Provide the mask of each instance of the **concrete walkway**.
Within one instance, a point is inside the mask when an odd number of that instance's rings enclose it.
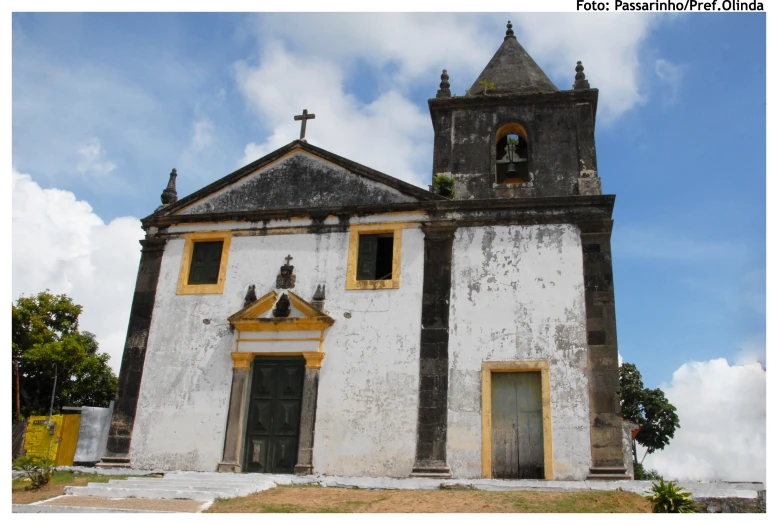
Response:
[[[651,481],[560,481],[526,480],[457,479],[343,477],[315,475],[305,476],[248,473],[215,473],[174,471],[164,473],[164,477],[131,477],[125,480],[111,480],[107,483],[90,482],[87,486],[67,487],[62,501],[53,500],[23,507],[40,506],[63,506],[68,497],[86,497],[107,498],[114,501],[131,498],[154,500],[192,500],[202,502],[210,502],[218,498],[232,498],[270,489],[279,485],[298,485],[315,483],[325,487],[372,489],[436,490],[449,486],[460,485],[488,491],[550,491],[563,492],[596,490],[627,491],[642,495],[653,486]],[[692,493],[694,498],[733,498],[758,499],[758,491],[764,490],[764,483],[712,483],[682,482],[681,486]],[[114,469],[102,469],[92,468],[88,472],[109,475],[120,474]],[[144,475],[151,472],[125,469],[121,474],[135,474]],[[14,512],[47,512],[50,510],[18,510],[14,505]],[[80,512],[77,510],[61,510],[61,512]],[[140,510],[144,506],[136,504],[135,509]],[[83,512],[95,512],[92,508]]]

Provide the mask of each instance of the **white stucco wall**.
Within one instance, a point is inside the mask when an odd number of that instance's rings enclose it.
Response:
[[[297,280],[293,292],[310,302],[317,284],[326,284],[326,310],[337,322],[326,331],[318,397],[314,452],[316,474],[408,476],[413,464],[415,451],[419,364],[418,356],[423,268],[423,235],[419,229],[403,230],[401,289],[374,291],[345,291],[348,233],[242,236],[232,237],[224,293],[213,295],[175,295],[184,239],[169,240],[163,256],[131,448],[132,465],[139,468],[215,471],[222,455],[232,376],[231,352],[235,350],[237,331],[232,333],[226,318],[241,308],[249,284],[255,284],[258,297],[272,290],[285,256],[291,254]]]
[[[585,305],[580,234],[576,225],[539,225],[535,226],[504,226],[480,228],[461,228],[457,231],[453,249],[449,352],[449,398],[447,458],[455,477],[481,477],[481,362],[486,361],[511,361],[550,360],[550,371],[554,477],[558,479],[583,479],[588,473],[591,455],[590,444]]]

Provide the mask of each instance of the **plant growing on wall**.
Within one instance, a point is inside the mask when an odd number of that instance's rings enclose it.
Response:
[[[450,177],[443,175],[439,174],[433,176],[433,187],[436,193],[442,196],[450,198],[454,198],[456,194],[454,188],[454,180]]]
[[[486,96],[488,88],[489,89],[494,90],[495,88],[495,84],[487,80],[483,80],[478,82],[478,85],[483,88],[483,92]]]
[[[693,513],[696,511],[695,504],[691,497],[691,493],[686,491],[681,487],[672,482],[665,483],[663,479],[659,478],[659,484],[654,483],[646,498],[651,503],[653,513]]]

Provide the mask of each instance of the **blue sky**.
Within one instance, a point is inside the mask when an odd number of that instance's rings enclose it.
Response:
[[[438,89],[440,69],[448,68],[454,93],[463,94],[502,42],[505,20],[512,19],[519,40],[561,90],[571,88],[576,60],[582,60],[592,86],[601,89],[596,138],[603,192],[617,194],[613,245],[619,348],[625,361],[637,363],[647,386],[672,388],[675,373],[688,363],[726,359],[731,365],[765,361],[765,110],[765,14],[587,15],[572,14],[346,15],[262,14],[17,14],[13,14],[13,168],[21,183],[14,182],[14,297],[46,287],[69,293],[88,308],[103,310],[106,299],[122,305],[84,318],[83,327],[98,333],[104,348],[120,355],[137,264],[138,219],[154,212],[171,168],[177,167],[179,198],[298,137],[298,126],[291,118],[305,107],[318,116],[309,126],[309,142],[413,183],[427,185],[431,176],[432,132],[426,102]],[[15,255],[36,235],[51,236],[63,244],[27,258]],[[58,218],[54,210],[72,217],[69,231]],[[95,235],[84,237],[76,228],[87,223]],[[39,261],[47,256],[52,262],[40,270]]]

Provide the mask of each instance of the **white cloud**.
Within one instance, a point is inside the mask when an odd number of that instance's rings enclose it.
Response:
[[[459,74],[451,79],[455,84],[464,81],[468,88],[502,41],[496,37],[490,47],[482,26],[485,19],[476,15],[407,13],[328,13],[304,14],[290,14],[261,15],[254,31],[263,43],[284,40],[307,56],[334,61],[349,67],[358,59],[369,59],[359,67],[391,67],[384,80],[393,84],[405,84],[416,81],[423,81],[429,84],[434,97],[441,69],[446,68]],[[316,82],[318,77],[311,75],[308,81]]]
[[[601,89],[599,112],[601,120],[611,121],[645,100],[643,70],[652,68],[641,64],[640,51],[650,32],[663,15],[642,14],[518,13],[503,15],[390,13],[352,14],[292,14],[263,15],[253,29],[263,44],[283,39],[307,57],[336,61],[347,71],[355,64],[362,68],[367,64],[382,72],[381,81],[387,89],[403,88],[411,83],[426,85],[430,98],[436,93],[441,69],[448,69],[453,91],[462,94],[473,82],[502,42],[507,17],[513,20],[517,37],[528,52],[557,84],[560,89],[571,89],[576,61],[582,60],[592,86]],[[313,72],[303,80],[307,83],[316,83],[320,79]]]
[[[736,358],[736,364],[741,365],[750,364],[756,362],[760,364],[766,371],[766,344],[765,337],[761,335],[748,340],[742,343]]]
[[[515,15],[514,23],[518,28],[517,36],[524,47],[550,76],[568,79],[568,83],[556,86],[562,89],[570,89],[574,80],[576,62],[580,60],[585,68],[585,73],[592,87],[600,90],[598,109],[598,118],[607,122],[614,120],[637,105],[644,103],[646,98],[640,51],[651,30],[662,17],[656,14],[642,14],[608,13],[598,14],[562,13],[520,13]]]
[[[102,148],[100,140],[92,136],[83,146],[77,149],[80,157],[76,169],[80,173],[88,175],[103,176],[107,175],[116,169],[116,164],[107,159],[105,153]]]
[[[192,139],[190,143],[190,149],[196,152],[202,151],[210,147],[214,143],[215,133],[214,123],[209,118],[202,117],[194,121]]]
[[[106,224],[95,214],[87,202],[77,200],[73,193],[57,189],[42,189],[30,176],[12,171],[12,237],[13,241],[12,278],[12,301],[22,295],[31,295],[48,288],[54,293],[67,293],[76,303],[85,307],[79,321],[81,329],[95,333],[103,351],[112,355],[109,363],[118,375],[140,254],[139,241],[143,236],[139,220],[132,217],[119,217]]]
[[[396,91],[390,90],[381,94],[369,104],[363,104],[344,90],[344,74],[338,66],[332,62],[292,54],[281,45],[275,44],[265,48],[258,65],[238,62],[235,69],[238,86],[248,105],[271,131],[267,139],[261,143],[250,143],[246,148],[242,165],[250,162],[299,137],[299,123],[292,119],[305,108],[317,116],[307,123],[306,139],[311,143],[409,182],[421,185],[428,177],[420,167],[429,159],[431,140],[429,117],[421,112],[419,108]]]
[[[683,77],[686,68],[684,66],[676,65],[669,61],[664,59],[657,59],[655,62],[655,73],[660,80],[667,85],[670,91],[670,96],[667,102],[671,103],[676,101],[680,90]]]
[[[765,481],[766,473],[766,373],[760,364],[754,361],[732,366],[724,358],[709,361],[686,363],[675,372],[670,385],[660,385],[670,402],[676,406],[681,425],[668,447],[646,457],[645,466],[673,479],[686,480]]]

